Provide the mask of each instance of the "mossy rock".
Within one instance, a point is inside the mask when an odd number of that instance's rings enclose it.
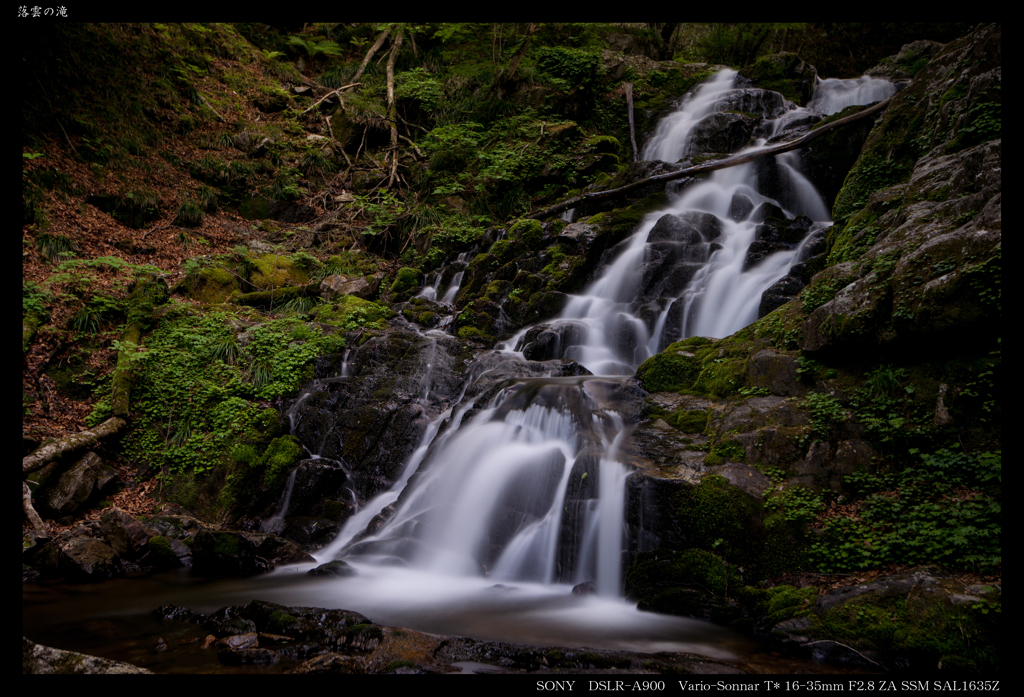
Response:
[[[337,302],[318,306],[312,316],[314,321],[348,330],[353,330],[363,326],[379,329],[383,327],[387,320],[393,318],[395,313],[388,308],[368,300],[364,300],[352,295],[345,295],[338,298]]]
[[[724,554],[731,562],[742,565],[752,560],[759,554],[762,541],[759,535],[763,509],[762,503],[722,477],[714,474],[704,477],[698,485],[684,485],[677,496],[677,519],[689,543],[696,547]]]
[[[704,363],[703,367],[692,386],[692,390],[698,393],[720,397],[726,397],[737,394],[739,389],[745,385],[746,365],[746,358],[727,358],[719,362],[711,361]]]
[[[393,302],[404,299],[414,290],[420,286],[422,281],[423,275],[419,270],[411,267],[402,267],[398,272],[394,281],[390,289],[390,296]]]
[[[238,291],[240,287],[237,277],[227,270],[219,266],[203,268],[191,280],[186,283],[185,288],[188,296],[202,303],[209,304],[215,304],[224,303],[231,294]]]
[[[296,437],[291,435],[286,435],[273,439],[259,461],[259,466],[264,470],[264,486],[272,488],[280,484],[286,472],[293,468],[305,455],[305,451],[299,443]]]
[[[753,65],[743,69],[742,73],[753,81],[758,88],[781,93],[785,98],[794,102],[801,106],[805,106],[812,96],[816,75],[816,70],[793,53],[777,53],[760,57]]]
[[[646,391],[651,392],[679,391],[690,388],[701,372],[701,363],[693,353],[686,349],[692,345],[677,341],[658,354],[648,359],[637,369],[636,376]]]
[[[619,140],[613,136],[607,135],[599,135],[587,139],[584,145],[588,148],[597,153],[602,153],[619,154],[621,147]]]
[[[669,614],[709,617],[716,612],[731,589],[739,589],[739,575],[734,567],[714,553],[700,549],[693,548],[682,551],[661,549],[638,554],[634,563],[627,572],[626,583],[626,596],[638,600],[638,609]]]
[[[923,575],[919,570],[872,582],[848,599],[832,602],[829,596],[819,597],[807,634],[815,638],[836,641],[862,652],[870,652],[886,663],[903,665],[911,669],[942,665],[944,671],[971,674],[998,670],[1001,640],[1001,601],[998,592],[972,602],[955,603],[951,600],[963,591],[962,583],[929,574],[915,585],[900,581],[901,576]]]
[[[784,584],[769,588],[757,588],[749,586],[742,588],[739,594],[740,601],[757,624],[772,626],[781,622],[799,617],[805,617],[811,613],[819,589],[812,586],[798,588]]]
[[[672,426],[685,433],[701,433],[706,429],[710,415],[710,410],[687,410],[682,408],[667,416],[663,419]]]
[[[306,284],[309,280],[307,273],[302,269],[288,256],[276,254],[264,254],[249,261],[252,268],[250,275],[250,282],[258,288],[265,289],[276,288],[286,286],[297,286]]]
[[[513,241],[524,246],[529,249],[540,249],[543,245],[543,228],[540,221],[529,219],[517,221],[508,232],[508,238]]]

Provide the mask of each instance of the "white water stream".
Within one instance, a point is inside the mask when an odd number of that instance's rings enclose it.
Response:
[[[648,215],[595,282],[568,303],[559,319],[547,324],[583,326],[578,343],[564,347],[563,356],[583,364],[595,377],[519,379],[463,402],[467,389],[487,371],[473,370],[458,399],[432,419],[394,486],[351,516],[336,540],[315,555],[320,563],[341,557],[357,570],[356,576],[303,584],[302,604],[335,606],[363,612],[376,621],[485,638],[654,650],[687,650],[722,656],[723,650],[705,643],[714,631],[708,624],[684,618],[662,618],[638,612],[622,599],[627,469],[616,457],[620,441],[627,433],[623,419],[604,399],[605,390],[667,344],[688,335],[724,337],[755,320],[762,292],[787,273],[801,249],[773,253],[745,270],[744,262],[765,204],[777,206],[789,219],[804,214],[820,226],[830,217],[820,196],[797,169],[795,154],[775,159],[785,190],[784,203],[764,195],[755,163],[719,171],[683,189],[665,209]],[[696,269],[688,281],[641,313],[638,296],[646,264],[664,251],[648,235],[666,214],[705,225],[684,251]],[[643,151],[644,157],[672,162],[689,154],[691,134],[704,117],[724,109],[737,74],[726,69],[688,96],[675,114],[665,119]],[[499,347],[498,360],[524,362],[523,354],[513,350],[525,331]],[[442,280],[438,272],[419,295],[436,300]],[[571,585],[591,582],[594,596],[570,595]],[[462,279],[459,270],[441,301],[451,303]],[[425,409],[430,402],[429,368],[419,398]],[[792,112],[768,124],[768,137]],[[737,200],[750,203],[737,214]],[[277,571],[277,576],[309,568]],[[822,93],[819,104],[833,105]],[[286,602],[297,603],[293,590]]]

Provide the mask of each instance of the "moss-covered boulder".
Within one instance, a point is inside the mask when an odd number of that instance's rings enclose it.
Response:
[[[231,294],[240,290],[239,280],[237,276],[221,266],[212,266],[202,269],[190,279],[186,281],[185,287],[189,296],[202,303],[213,304],[225,302]]]
[[[695,357],[694,348],[711,342],[702,337],[694,337],[670,345],[658,354],[646,360],[637,370],[636,375],[644,389],[649,392],[678,391],[692,387],[701,371],[701,362]]]
[[[997,586],[978,584],[968,585],[936,568],[917,568],[904,572],[880,577],[868,583],[837,588],[818,596],[809,609],[804,601],[789,604],[794,619],[781,621],[772,628],[771,637],[775,642],[803,649],[809,654],[866,668],[938,670],[951,675],[986,673],[998,669],[1000,657],[1001,597]],[[777,618],[788,614],[779,608],[774,611]]]
[[[371,301],[361,299],[353,295],[344,295],[337,298],[336,302],[321,305],[317,307],[312,316],[314,321],[348,330],[352,330],[365,326],[371,328],[382,328],[385,324],[395,313],[388,308]]]
[[[736,570],[716,554],[702,549],[689,549],[682,551],[661,549],[639,554],[626,575],[626,596],[638,601],[637,609],[661,613],[720,619],[729,614],[730,603],[726,600],[732,590],[733,594],[739,588],[739,576]]]
[[[786,98],[802,106],[806,105],[813,93],[817,73],[814,67],[805,62],[795,53],[784,52],[762,56],[753,65],[743,69],[742,74],[751,79],[758,88],[780,93]]]
[[[402,267],[396,275],[395,279],[390,288],[390,295],[391,301],[400,301],[408,298],[414,290],[421,285],[423,276],[421,272],[414,268],[410,267]]]
[[[250,260],[251,269],[249,281],[257,288],[264,289],[303,285],[309,281],[308,274],[289,256],[277,254],[264,254],[256,258]]]

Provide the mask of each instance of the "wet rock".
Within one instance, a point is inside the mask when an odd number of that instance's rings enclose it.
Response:
[[[218,576],[245,576],[263,573],[272,569],[273,565],[268,560],[256,554],[256,544],[244,533],[223,531],[219,532],[204,530],[195,535],[192,541],[192,555],[193,567],[196,573]]]
[[[682,156],[688,157],[705,153],[729,153],[736,152],[746,146],[754,136],[760,122],[759,118],[737,113],[714,112],[701,119],[691,131],[690,140]]]
[[[54,517],[67,517],[73,515],[95,494],[100,494],[116,477],[116,471],[104,464],[102,458],[92,452],[88,452],[58,478],[54,485],[47,484],[42,499],[44,505],[39,508],[52,513]]]
[[[516,349],[522,351],[527,360],[540,361],[550,360],[563,357],[563,351],[565,347],[582,344],[585,339],[587,330],[585,325],[580,322],[569,321],[549,324],[543,324],[537,325],[526,332]]]
[[[308,575],[321,576],[343,577],[356,575],[357,573],[355,569],[342,560],[333,560],[317,567],[307,572]]]
[[[761,472],[746,464],[732,462],[710,468],[707,473],[724,477],[731,484],[747,493],[760,499],[771,485],[770,479]]]
[[[744,264],[744,270],[748,269],[764,258],[778,251],[794,249],[806,237],[813,223],[807,216],[802,215],[792,220],[769,218],[755,228],[755,239],[749,246]]]
[[[218,651],[218,660],[227,665],[273,665],[280,662],[280,656],[277,652],[270,649],[262,648],[224,648]]]
[[[23,637],[23,653],[22,674],[152,674],[152,671],[126,663],[75,652],[62,650],[39,645]]]
[[[769,347],[753,353],[747,363],[746,379],[749,386],[769,389],[773,395],[786,396],[804,396],[811,387],[802,382],[797,370],[799,366],[796,358]]]
[[[342,275],[335,275],[329,276],[322,281],[320,287],[320,294],[328,302],[332,302],[341,296],[350,294],[366,300],[374,300],[384,273],[379,273],[372,276],[358,277],[353,277]]]
[[[647,239],[648,243],[663,241],[669,241],[687,244],[697,244],[705,240],[697,228],[677,215],[667,214],[659,219],[649,233]]]
[[[356,657],[347,656],[335,653],[328,653],[311,659],[292,670],[293,674],[327,673],[332,674],[365,674],[366,671],[362,660]]]
[[[761,300],[758,309],[758,318],[764,317],[772,311],[798,297],[805,285],[797,276],[787,274],[762,293]]]
[[[745,220],[754,209],[753,203],[749,197],[739,192],[734,193],[730,203],[729,216],[732,220],[737,222]]]
[[[721,111],[733,111],[756,116],[763,119],[772,119],[782,114],[786,109],[785,99],[782,94],[768,90],[752,88],[743,88],[727,91],[716,104],[715,108]]]

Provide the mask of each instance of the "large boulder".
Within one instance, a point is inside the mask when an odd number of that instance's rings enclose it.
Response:
[[[53,648],[37,644],[23,637],[23,674],[152,674],[152,671],[126,663],[80,653]]]
[[[83,456],[55,480],[52,474],[44,486],[44,492],[40,498],[42,513],[58,518],[67,518],[74,515],[90,498],[104,491],[113,483],[117,476],[116,471],[104,463],[101,457],[90,451]]]

